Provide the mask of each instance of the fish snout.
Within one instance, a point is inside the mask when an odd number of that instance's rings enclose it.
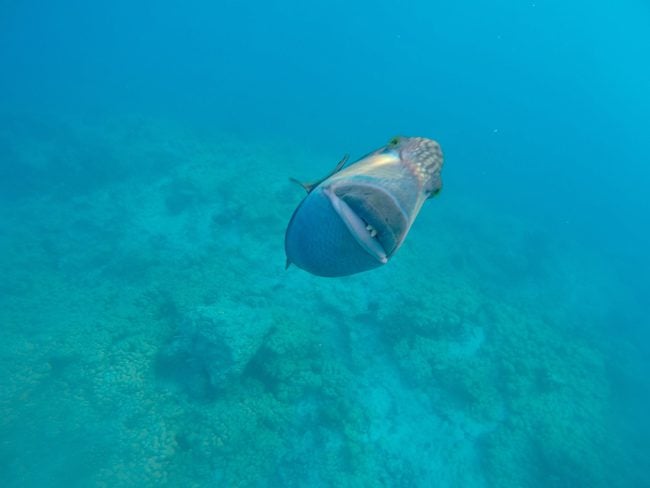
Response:
[[[396,140],[396,148],[399,152],[400,158],[411,170],[421,183],[423,190],[429,198],[439,193],[442,187],[441,174],[443,163],[443,154],[440,145],[435,141],[430,139],[419,137],[413,137],[407,138],[401,137]]]

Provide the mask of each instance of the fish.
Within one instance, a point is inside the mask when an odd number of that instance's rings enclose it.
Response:
[[[307,194],[294,211],[286,229],[285,238],[286,268],[292,264],[314,275],[325,277],[341,277],[366,271],[386,265],[402,244],[421,208],[426,200],[440,193],[442,187],[441,172],[443,164],[443,155],[440,145],[434,140],[422,137],[398,137],[392,139],[384,146],[372,152],[346,167],[347,156],[343,158],[330,174],[312,183],[302,183],[294,179],[306,190]]]

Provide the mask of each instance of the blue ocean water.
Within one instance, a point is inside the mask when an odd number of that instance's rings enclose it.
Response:
[[[601,2],[545,0],[488,2],[234,2],[39,2],[6,0],[0,3],[0,485],[4,487],[112,486],[399,487],[650,487],[650,332],[648,314],[650,291],[650,89],[650,8],[645,1]],[[327,174],[345,152],[355,160],[399,134],[434,138],[445,153],[442,194],[425,204],[400,252],[383,268],[344,278],[318,278],[293,267],[285,271],[284,230],[304,192],[287,178],[314,180]]]

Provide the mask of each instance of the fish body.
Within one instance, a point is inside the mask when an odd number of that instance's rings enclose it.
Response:
[[[315,184],[303,185],[308,193],[295,211],[286,230],[285,247],[288,265],[292,263],[315,275],[332,277],[349,275],[375,268],[387,263],[402,244],[424,202],[441,190],[442,152],[438,143],[430,139],[418,137],[396,137],[385,146],[376,150],[347,167],[342,169],[345,158],[330,176]]]

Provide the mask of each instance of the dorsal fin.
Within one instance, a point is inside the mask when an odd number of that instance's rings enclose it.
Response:
[[[338,172],[343,168],[349,157],[347,153],[329,174],[322,178],[316,181],[312,182],[301,182],[300,180],[293,178],[289,178],[291,181],[296,183],[305,189],[309,193],[316,187],[321,183],[332,176]]]

